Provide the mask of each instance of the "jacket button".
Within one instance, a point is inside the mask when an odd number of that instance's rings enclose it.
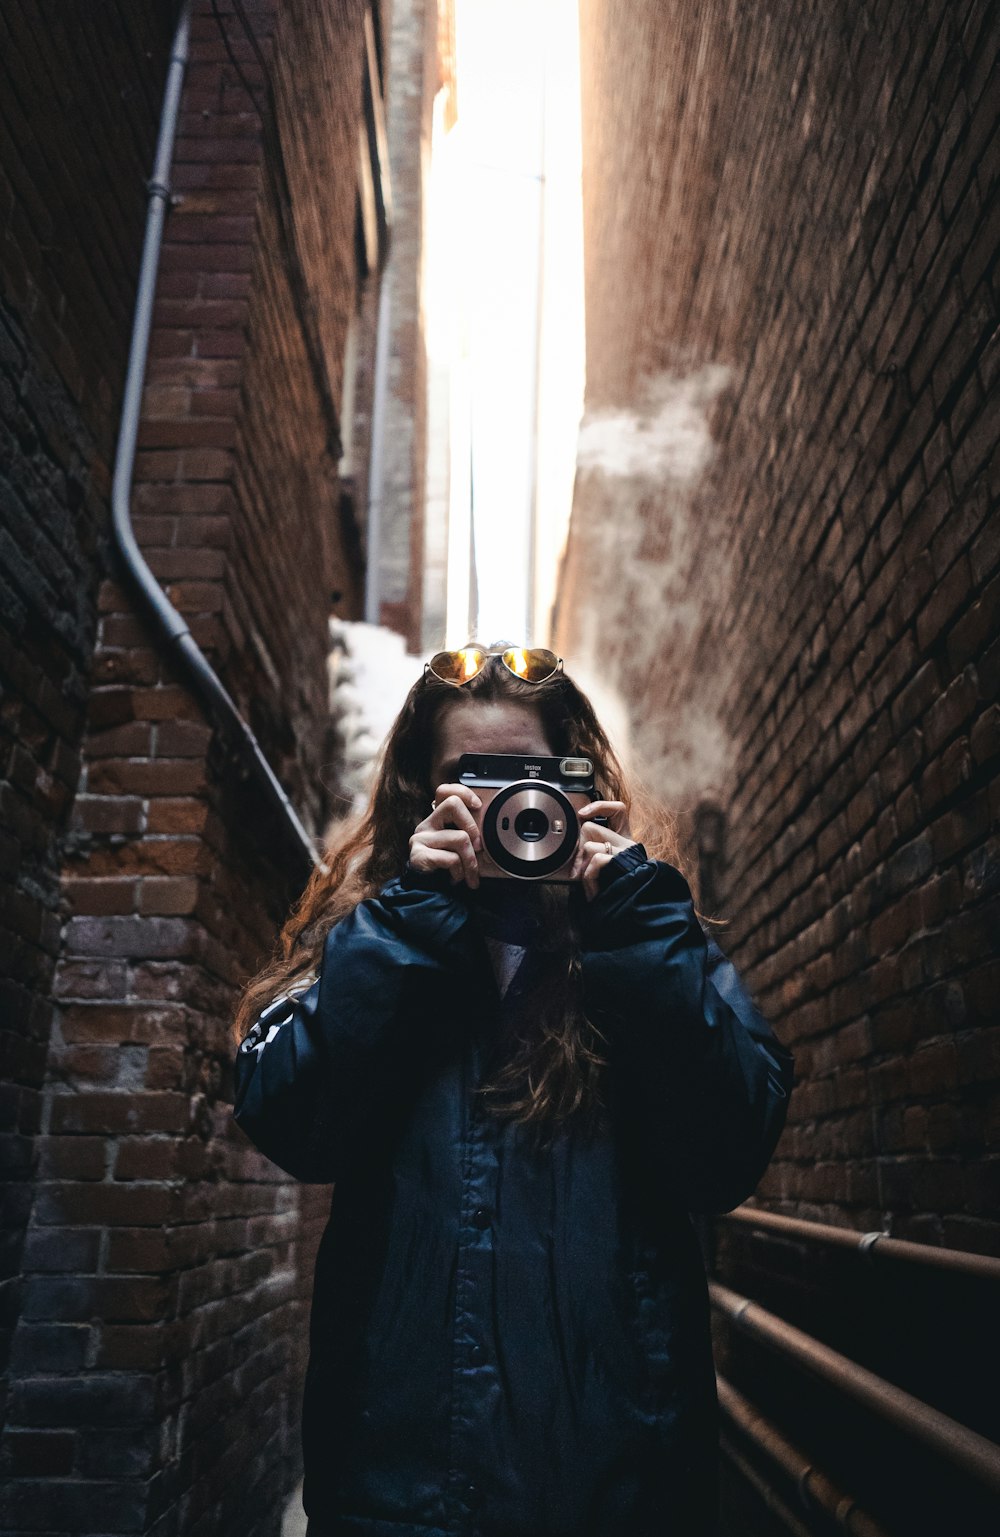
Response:
[[[473,1224],[477,1229],[484,1230],[489,1226],[492,1219],[491,1213],[488,1209],[480,1207],[475,1210],[472,1215],[472,1220]]]
[[[477,1343],[472,1346],[469,1353],[471,1362],[475,1365],[480,1365],[484,1363],[486,1358],[486,1351],[482,1344]]]
[[[478,1497],[478,1488],[474,1483],[470,1483],[466,1486],[465,1495],[467,1501],[472,1502]]]

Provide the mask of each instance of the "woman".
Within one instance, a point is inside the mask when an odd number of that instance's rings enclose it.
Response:
[[[317,1259],[303,1415],[304,1499],[310,1537],[363,1533],[373,1537],[634,1537],[707,1535],[715,1522],[716,1404],[705,1276],[689,1212],[729,1211],[753,1192],[783,1127],[793,1065],[698,917],[659,823],[632,826],[633,804],[620,766],[589,702],[549,652],[466,651],[439,655],[412,689],[387,740],[367,817],[311,882],[284,934],[284,956],[248,989],[239,1012],[235,1119],[262,1152],[297,1179],[337,1184]],[[457,779],[462,752],[589,756],[599,797],[586,807],[568,883],[478,878],[478,795]]]

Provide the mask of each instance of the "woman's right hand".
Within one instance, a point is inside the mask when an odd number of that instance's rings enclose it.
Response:
[[[409,841],[409,863],[411,868],[418,871],[448,870],[454,883],[464,883],[474,890],[479,887],[479,873],[476,854],[481,847],[479,829],[472,815],[482,804],[480,798],[470,787],[460,784],[441,784],[435,791],[433,808],[429,816],[419,823]]]

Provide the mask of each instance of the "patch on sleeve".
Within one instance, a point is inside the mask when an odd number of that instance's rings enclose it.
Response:
[[[291,1020],[293,1012],[293,998],[289,995],[282,995],[264,1009],[247,1034],[240,1046],[240,1051],[245,1054],[255,1051],[259,1058],[264,1049],[274,1038],[282,1027]]]

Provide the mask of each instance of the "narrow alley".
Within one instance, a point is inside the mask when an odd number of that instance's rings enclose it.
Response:
[[[336,1180],[292,1177],[237,1125],[237,1005],[311,878],[366,807],[385,737],[417,681],[467,684],[428,665],[474,644],[576,680],[669,837],[680,881],[774,1037],[767,1091],[782,1095],[780,1048],[795,1056],[781,1131],[752,1195],[682,1214],[703,1261],[718,1410],[719,1536],[993,1537],[1000,1508],[1000,913],[1000,412],[1000,9],[984,0],[743,5],[732,0],[6,0],[0,15],[0,825],[5,1167],[0,1531],[7,1537],[304,1537],[302,1403],[325,1337],[310,1308]],[[446,1518],[455,1537],[550,1537],[477,1517],[478,1472]],[[391,1515],[310,1530],[431,1537],[445,1526]],[[655,1262],[633,1277],[653,1356],[686,1347],[652,1329]],[[590,828],[612,864],[646,850],[613,815]],[[600,1524],[598,1537],[707,1537],[679,1517],[668,1525]],[[472,1245],[491,1242],[489,1202],[472,1211]],[[517,740],[522,759],[579,752]]]

